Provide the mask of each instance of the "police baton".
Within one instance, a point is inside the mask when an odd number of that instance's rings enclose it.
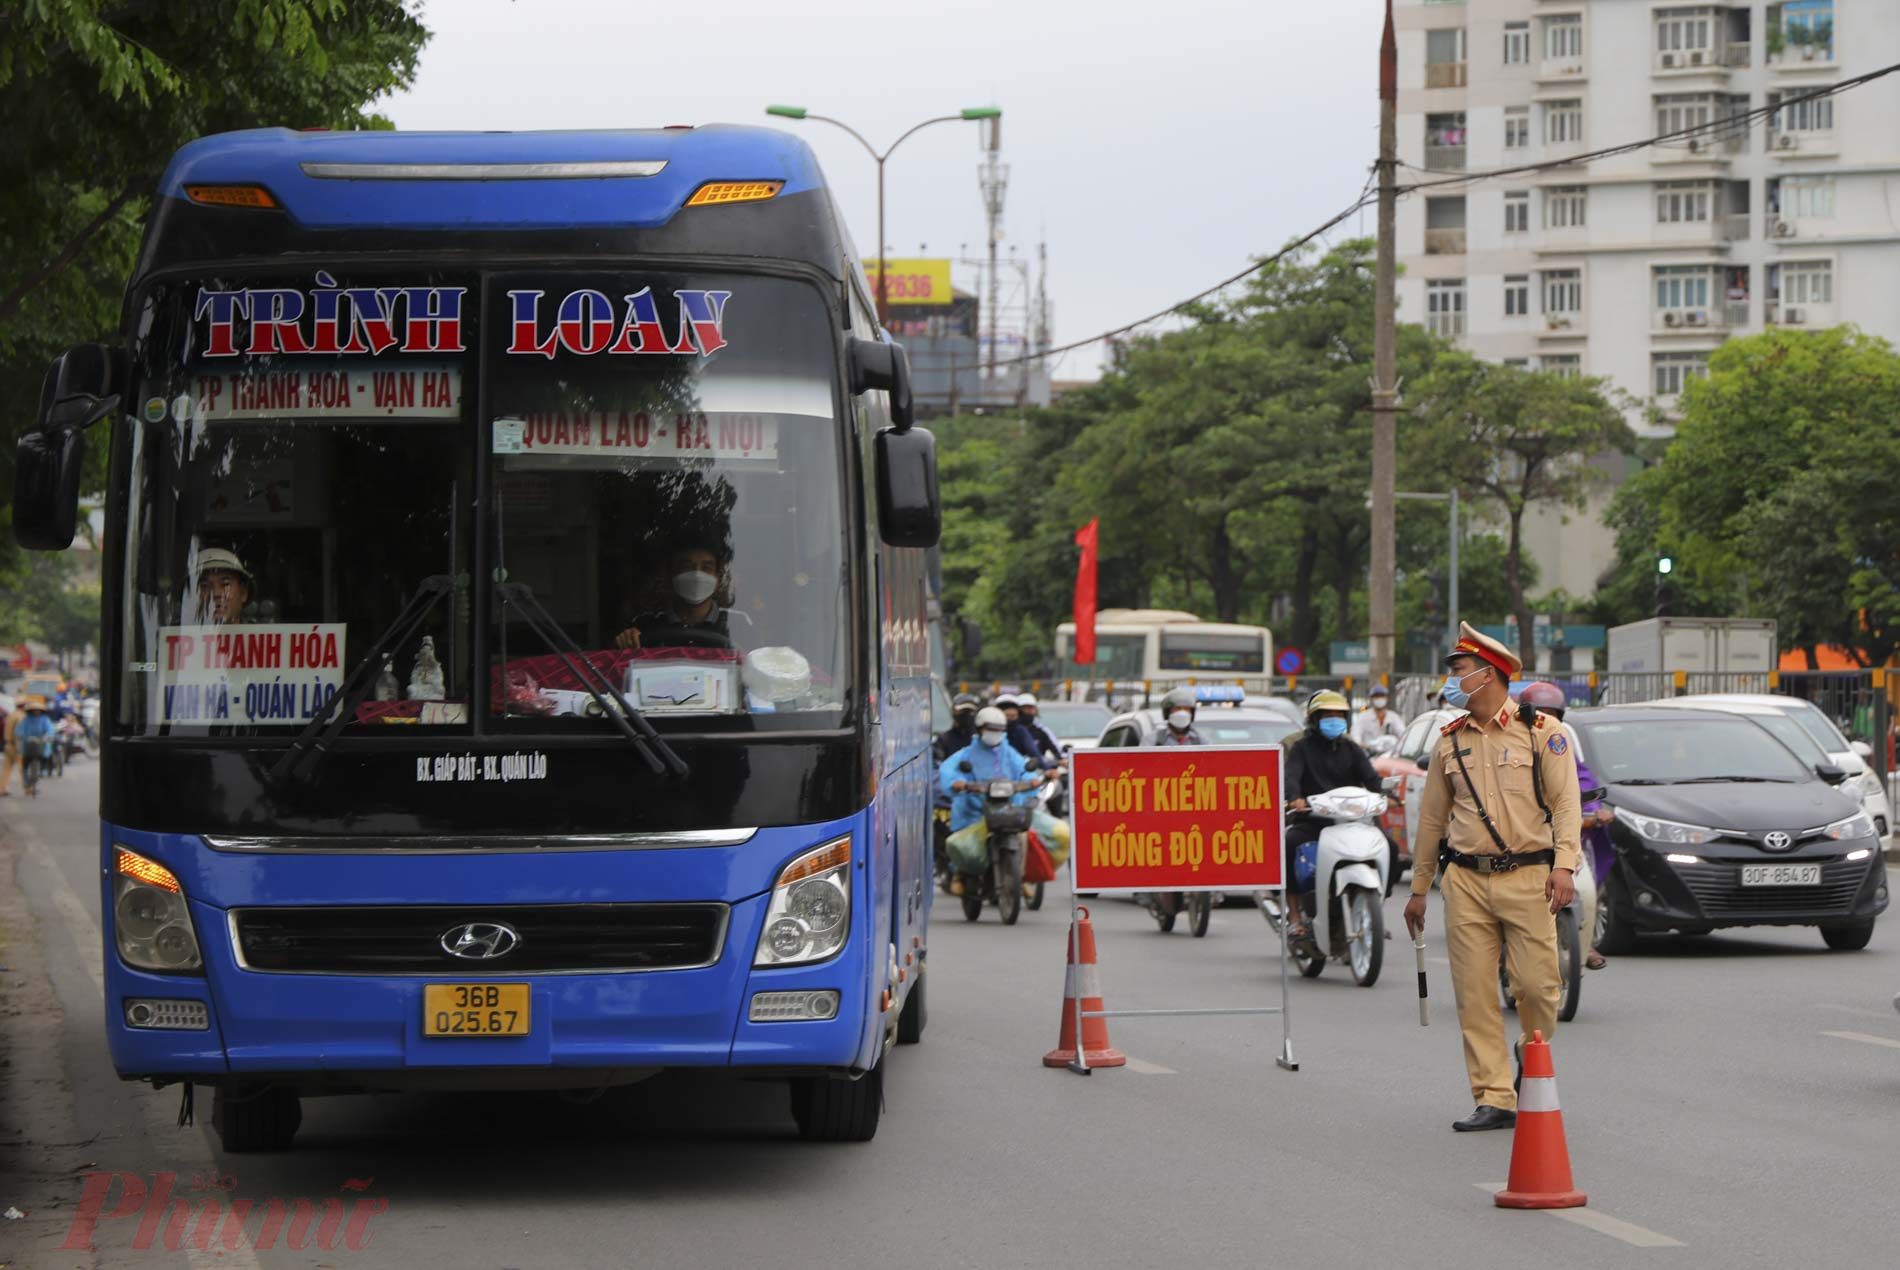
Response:
[[[1416,954],[1419,1017],[1421,1027],[1429,1026],[1429,1009],[1425,949],[1425,943],[1421,932],[1415,939],[1413,946]]]

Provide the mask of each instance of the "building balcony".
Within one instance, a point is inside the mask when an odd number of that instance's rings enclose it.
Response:
[[[1584,80],[1586,76],[1584,58],[1578,57],[1545,58],[1540,61],[1536,78],[1541,82],[1575,82]]]
[[[1582,339],[1587,337],[1587,316],[1582,310],[1558,313],[1547,313],[1543,315],[1543,327],[1537,333],[1540,340]]]
[[[1767,55],[1766,65],[1781,71],[1838,71],[1839,65],[1831,45],[1807,44],[1786,44],[1779,53],[1771,52]]]
[[[1425,255],[1463,255],[1467,249],[1467,231],[1463,228],[1426,228],[1425,233]]]
[[[1750,239],[1752,226],[1752,214],[1745,212],[1728,214],[1722,217],[1722,236],[1726,241],[1746,241]]]
[[[1722,51],[1722,60],[1729,68],[1744,69],[1752,66],[1752,44],[1745,42],[1729,42]]]
[[[1662,336],[1703,334],[1712,331],[1725,332],[1734,328],[1744,327],[1748,324],[1749,305],[1746,300],[1718,301],[1707,307],[1652,309],[1652,334]]]
[[[1712,48],[1652,52],[1652,69],[1655,74],[1702,73],[1712,72],[1725,74],[1731,65],[1723,55],[1723,49]]]
[[[1746,134],[1738,131],[1734,133],[1714,133],[1654,145],[1649,148],[1650,163],[1655,166],[1690,164],[1726,163],[1744,148]]]
[[[1453,63],[1428,63],[1425,68],[1425,87],[1429,89],[1450,88],[1464,88],[1467,83],[1467,64],[1463,62]]]
[[[1460,172],[1466,170],[1466,146],[1431,145],[1425,146],[1425,168],[1430,171],[1439,172]]]
[[[1768,300],[1765,306],[1764,322],[1770,326],[1811,327],[1821,328],[1834,326],[1836,321],[1833,304],[1785,305],[1776,300]]]
[[[1805,131],[1769,131],[1767,138],[1767,152],[1776,157],[1790,158],[1838,157],[1841,148],[1834,131],[1809,130]]]

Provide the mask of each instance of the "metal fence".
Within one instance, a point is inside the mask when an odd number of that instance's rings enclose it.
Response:
[[[1699,694],[1774,694],[1811,701],[1852,741],[1868,748],[1867,765],[1884,779],[1895,777],[1895,721],[1900,712],[1900,671],[1875,669],[1849,672],[1667,672],[1652,674],[1615,673],[1536,677],[1559,686],[1572,705],[1624,705]],[[956,682],[951,690],[991,696],[1003,690],[1030,691],[1044,698],[1098,701],[1120,711],[1152,704],[1178,683],[1200,686],[1240,687],[1247,696],[1287,698],[1299,703],[1323,687],[1342,691],[1356,706],[1364,705],[1373,682],[1369,676],[1277,675],[1156,681],[1017,678]],[[1408,719],[1434,706],[1443,675],[1405,675],[1389,680],[1393,709]]]

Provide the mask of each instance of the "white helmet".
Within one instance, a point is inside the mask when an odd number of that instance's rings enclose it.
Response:
[[[1017,695],[1016,702],[1019,708],[1028,707],[1037,707],[1039,704],[1034,694],[1025,692]]]
[[[1013,693],[1005,692],[997,695],[992,701],[992,705],[999,708],[1019,705],[1019,698]]]
[[[992,705],[979,710],[976,715],[976,726],[978,730],[988,729],[1007,730],[1008,721],[1002,710]]]

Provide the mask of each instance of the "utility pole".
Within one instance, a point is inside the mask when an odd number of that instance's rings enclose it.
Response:
[[[998,268],[998,245],[1003,233],[1001,223],[1009,169],[999,163],[1000,145],[1000,116],[988,120],[987,155],[979,174],[988,228],[988,305],[987,324],[989,349],[987,359],[986,378],[993,380],[996,374],[1000,290]]]
[[[1380,105],[1378,179],[1378,236],[1376,260],[1374,379],[1372,390],[1373,427],[1369,601],[1369,667],[1373,683],[1389,679],[1395,665],[1395,478],[1396,460],[1395,417],[1397,408],[1395,215],[1397,56],[1391,0],[1387,0],[1380,56]]]

